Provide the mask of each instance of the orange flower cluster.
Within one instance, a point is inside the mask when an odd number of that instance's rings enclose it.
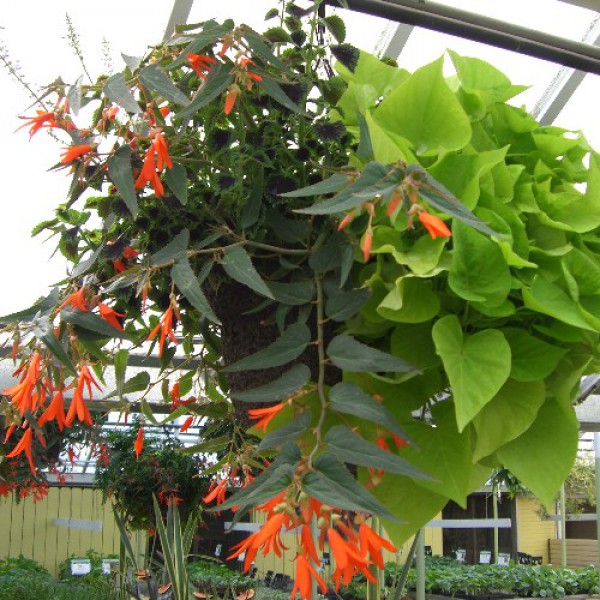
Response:
[[[165,195],[164,188],[158,172],[162,171],[164,166],[172,170],[173,164],[168,151],[168,145],[162,133],[162,132],[154,134],[154,138],[146,152],[143,166],[135,183],[135,189],[143,189],[148,182],[153,187],[156,197],[161,197]]]
[[[159,357],[162,357],[164,349],[166,338],[170,338],[173,343],[177,344],[177,340],[174,333],[173,326],[174,318],[177,316],[178,310],[177,302],[172,294],[170,305],[165,312],[156,326],[150,333],[146,341],[151,341],[160,331],[159,348]]]
[[[216,64],[216,60],[212,57],[205,55],[201,55],[190,53],[186,54],[187,61],[196,73],[201,80],[206,79],[207,73],[212,69],[212,65]]]

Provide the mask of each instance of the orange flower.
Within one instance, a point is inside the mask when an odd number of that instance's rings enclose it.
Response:
[[[450,230],[444,222],[438,217],[423,210],[418,213],[418,217],[423,226],[427,229],[432,239],[436,239],[438,237],[449,237],[452,235]]]
[[[391,552],[395,552],[398,550],[389,541],[375,533],[369,526],[364,523],[362,523],[359,528],[360,547],[361,553],[364,557],[368,553],[370,558],[380,569],[384,569],[384,563],[382,555],[382,547]]]
[[[369,227],[366,232],[363,243],[363,256],[365,263],[369,261],[371,251],[373,235],[372,229]]]
[[[164,196],[164,188],[157,172],[153,146],[151,146],[146,154],[143,166],[135,183],[135,189],[143,189],[147,183],[150,183],[154,190],[156,197],[160,197]]]
[[[228,89],[225,101],[224,111],[225,115],[229,115],[233,109],[236,103],[237,98],[240,93],[240,88],[236,85],[231,85]]]
[[[180,433],[183,433],[187,431],[192,424],[193,422],[193,416],[188,416],[180,428]]]
[[[314,578],[318,584],[323,594],[327,593],[328,586],[315,569],[305,554],[299,554],[296,558],[296,573],[294,586],[289,598],[295,598],[298,591],[302,600],[311,600],[312,596],[312,579]]]
[[[346,227],[353,221],[354,217],[354,213],[352,212],[346,215],[338,225],[337,230],[340,231],[344,229]]]
[[[401,195],[397,193],[394,193],[389,202],[386,211],[387,216],[392,216],[402,199]]]
[[[71,294],[67,298],[56,310],[56,312],[60,312],[64,308],[68,306],[81,310],[83,312],[88,312],[88,303],[86,297],[87,289],[84,285],[78,291]]]
[[[134,450],[136,455],[136,459],[138,459],[143,449],[144,443],[144,430],[143,426],[140,426],[134,444]]]
[[[160,330],[159,351],[159,358],[163,354],[165,342],[167,336],[177,345],[177,341],[173,329],[174,310],[172,305],[167,308],[167,309],[154,329],[150,333],[146,341],[151,341],[158,333]]]
[[[80,369],[77,385],[75,389],[69,410],[66,416],[65,423],[67,427],[71,426],[77,417],[78,420],[85,423],[90,426],[94,424],[86,402],[84,398],[84,386],[88,388],[89,401],[92,401],[92,392],[91,388],[93,384],[98,390],[102,390],[94,379],[87,366],[83,365]]]
[[[24,127],[30,126],[29,132],[30,134],[30,138],[42,128],[55,128],[59,126],[56,121],[56,115],[51,112],[46,112],[42,110],[37,110],[37,116],[33,117],[18,117],[22,119],[27,119],[27,122],[20,126],[18,130]]]
[[[354,575],[360,572],[371,582],[376,583],[376,580],[368,567],[372,563],[360,555],[360,551],[353,541],[344,539],[333,527],[327,528],[327,535],[331,550],[334,556],[336,568],[333,577],[338,590],[341,581],[346,585],[350,582]]]
[[[55,420],[61,432],[66,425],[64,405],[64,398],[62,390],[58,389],[56,392],[51,402],[45,411],[38,420],[38,424],[41,428],[49,421]]]
[[[212,69],[211,65],[216,63],[215,59],[209,56],[190,53],[189,52],[186,56],[188,62],[197,74],[199,78],[204,80],[206,77],[206,73]]]
[[[159,171],[162,171],[164,165],[166,165],[169,169],[173,169],[173,164],[168,152],[168,145],[162,133],[157,133],[154,138],[154,140],[151,147],[152,147],[157,156],[158,161],[157,165]]]
[[[101,318],[114,328],[122,332],[123,328],[117,317],[125,317],[125,314],[116,312],[113,308],[106,305],[101,302],[98,302],[98,307],[100,314]]]
[[[9,396],[11,402],[22,416],[28,411],[34,412],[40,397],[35,389],[41,376],[40,353],[34,352],[30,359],[22,364],[13,375],[21,374],[21,378],[19,383],[2,391],[2,395]]]
[[[23,435],[21,439],[12,451],[6,455],[6,458],[16,458],[19,454],[24,453],[29,463],[30,468],[34,476],[36,475],[35,466],[32,454],[32,449],[33,433],[31,428],[29,426]]]
[[[68,147],[64,149],[64,151],[61,155],[60,163],[64,164],[68,164],[88,153],[92,150],[92,146],[88,144],[82,144]]]
[[[258,429],[262,429],[265,433],[269,423],[284,407],[286,403],[282,402],[266,408],[254,409],[250,409],[247,411],[248,417],[255,420],[260,420],[254,425]]]
[[[209,493],[201,500],[205,503],[209,503],[215,500],[217,504],[221,504],[225,501],[227,486],[229,478],[225,477],[227,478],[221,479],[218,483],[214,479],[210,486]]]

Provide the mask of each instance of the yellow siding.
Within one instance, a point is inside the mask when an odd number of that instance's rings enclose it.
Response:
[[[31,498],[22,499],[18,504],[12,497],[0,500],[0,557],[16,557],[22,554],[39,562],[53,574],[57,574],[59,564],[68,557],[84,557],[88,550],[93,550],[103,555],[118,554],[120,541],[118,528],[116,528],[110,503],[102,504],[102,491],[91,488],[51,487],[47,498],[35,504]],[[56,525],[56,518],[102,522],[102,531]],[[143,532],[134,536],[132,544],[143,558],[146,536]]]
[[[517,496],[516,500],[517,540],[517,547],[518,551],[530,554],[534,556],[542,556],[543,563],[549,562],[548,545],[548,540],[556,537],[556,527],[554,521],[543,520],[540,514],[541,506],[538,501],[526,496]]]

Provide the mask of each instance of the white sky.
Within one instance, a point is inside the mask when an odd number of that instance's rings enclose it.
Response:
[[[65,172],[51,173],[45,171],[58,161],[62,146],[44,133],[39,133],[30,141],[26,130],[14,132],[22,122],[16,116],[35,114],[26,92],[0,67],[0,140],[0,163],[2,171],[2,196],[0,208],[0,276],[3,292],[0,296],[0,315],[28,306],[65,274],[65,261],[59,256],[48,260],[54,246],[53,241],[43,244],[43,235],[32,240],[29,234],[34,225],[53,216],[52,209],[65,198],[69,179]],[[60,76],[67,82],[72,82],[83,73],[81,66],[67,42],[65,13],[68,13],[78,34],[87,66],[93,77],[105,70],[102,58],[103,39],[108,42],[115,72],[121,70],[120,53],[142,55],[147,45],[160,41],[172,7],[172,1],[152,2],[137,0],[106,0],[94,7],[80,0],[55,0],[50,3],[28,0],[17,2],[3,2],[0,17],[0,41],[6,46],[13,61],[20,64],[23,75],[36,89]],[[449,47],[463,54],[483,58],[507,73],[515,84],[533,84],[533,88],[518,99],[531,109],[560,66],[475,43],[417,29],[413,34],[399,62],[404,67],[412,70],[437,58]],[[518,15],[520,25],[540,28],[549,33],[580,40],[596,13],[551,0],[445,0],[447,4],[509,21]],[[600,77],[588,75],[572,101],[559,117],[558,124],[573,129],[582,129],[594,146],[600,149],[600,121],[597,108],[600,95]],[[230,16],[239,22],[244,21],[260,29],[263,15],[275,2],[236,0],[226,0],[216,3],[197,0],[190,17],[190,23],[214,17],[220,19]],[[348,41],[368,51],[373,50],[386,21],[343,11],[348,27]]]

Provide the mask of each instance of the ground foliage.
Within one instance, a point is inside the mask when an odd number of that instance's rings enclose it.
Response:
[[[147,422],[157,422],[146,395],[157,388],[173,411],[167,420],[190,414],[187,424],[208,418],[207,437],[193,452],[220,451],[221,461],[206,472],[215,478],[205,501],[245,510],[260,507],[267,512],[267,524],[238,547],[248,566],[260,549],[279,552],[282,527],[300,527],[295,588],[306,598],[312,579],[324,586],[313,566],[318,562],[310,525],[315,516],[321,540],[327,535],[335,558],[337,584],[379,562],[385,542],[366,523],[371,513],[380,516],[393,543],[401,544],[452,499],[463,506],[467,495],[503,465],[547,505],[570,470],[577,449],[577,423],[571,403],[582,375],[597,371],[600,294],[600,160],[581,134],[541,125],[509,100],[523,90],[486,62],[448,52],[455,76],[444,78],[441,58],[412,73],[345,44],[341,19],[319,15],[316,6],[289,4],[269,13],[264,36],[230,21],[189,25],[141,59],[127,58],[127,69],[90,85],[56,82],[47,91],[52,101],[25,122],[32,134],[45,127],[71,140],[55,167],[73,172],[69,199],[33,233],[54,233],[70,268],[68,281],[30,309],[10,316],[19,383],[4,392],[7,423],[22,426],[23,436],[7,459],[24,455],[35,473],[34,437],[42,442],[47,421],[92,423],[87,407],[94,385],[113,367],[117,388],[103,392],[126,411],[135,397]],[[148,342],[157,347],[162,370],[126,377],[129,351]],[[142,424],[133,445],[139,456],[145,440]],[[336,38],[330,48],[317,43],[325,36]],[[230,486],[242,488],[228,500],[224,494]],[[94,114],[84,127],[78,123],[86,111]],[[250,420],[259,439],[246,435]],[[172,361],[179,347],[184,366]],[[62,395],[71,396],[65,416]]]

